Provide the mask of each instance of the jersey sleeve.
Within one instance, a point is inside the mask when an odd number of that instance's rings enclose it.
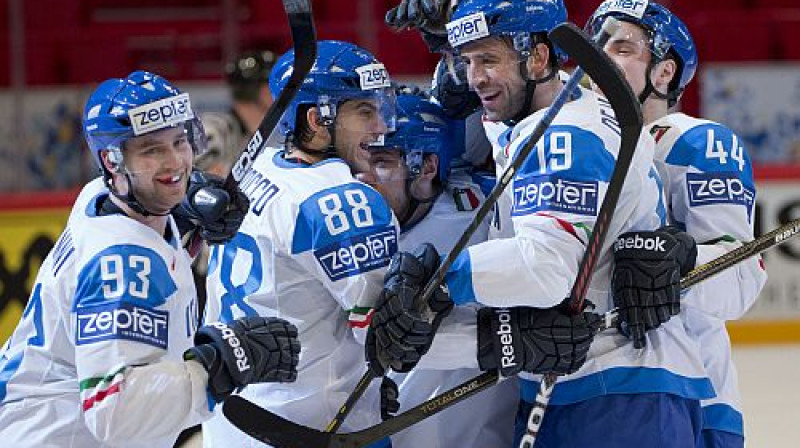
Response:
[[[472,246],[457,257],[446,277],[447,285],[455,302],[461,304],[476,302],[490,306],[522,306],[550,307],[559,303],[567,296],[577,274],[577,269],[614,167],[615,158],[605,145],[604,140],[594,133],[574,126],[556,125],[549,128],[517,173],[505,193],[512,195],[511,215],[515,234],[512,238],[493,240]],[[512,144],[512,151],[525,143],[521,138]]]
[[[325,189],[309,197],[301,203],[291,242],[291,255],[298,255],[298,260],[323,283],[344,310],[351,312],[354,320],[365,319],[383,287],[383,275],[392,255],[397,251],[399,229],[391,211],[379,193],[365,184],[355,182]]]
[[[698,265],[708,262],[734,248],[753,239],[753,218],[756,195],[750,159],[740,139],[730,129],[715,123],[705,122],[688,130],[675,140],[665,160],[665,171],[668,178],[669,203],[672,222],[691,234],[698,243]],[[740,318],[753,303],[767,278],[759,257],[754,257],[709,279],[694,287],[684,298],[684,303],[718,318],[727,320]],[[721,297],[718,291],[726,291],[726,295]]]
[[[72,308],[72,321],[76,358],[75,363],[79,380],[83,415],[87,425],[97,439],[111,443],[132,439],[145,441],[179,434],[182,429],[198,423],[210,416],[206,394],[207,374],[199,364],[169,357],[171,338],[177,335],[170,329],[178,327],[183,331],[183,316],[171,315],[165,304],[179,291],[163,258],[151,249],[135,245],[114,245],[95,254],[79,271]]]

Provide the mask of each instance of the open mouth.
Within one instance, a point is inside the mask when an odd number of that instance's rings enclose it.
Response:
[[[184,177],[184,174],[175,174],[168,176],[164,176],[156,178],[156,181],[160,183],[165,185],[170,186],[176,185],[181,183]]]

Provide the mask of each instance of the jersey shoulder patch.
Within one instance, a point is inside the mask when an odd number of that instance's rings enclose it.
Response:
[[[293,235],[291,248],[292,254],[296,254],[311,251],[332,281],[369,271],[388,265],[389,259],[397,249],[398,236],[389,207],[377,191],[360,182],[351,183],[330,187],[311,195],[300,204]]]
[[[595,133],[568,125],[551,126],[535,146],[515,177],[513,183],[513,199],[512,216],[519,216],[542,211],[555,211],[585,215],[597,215],[601,183],[607,183],[612,175],[615,164],[614,156],[608,150],[603,139]]]
[[[701,172],[708,173],[731,173],[742,179],[749,185],[753,185],[751,161],[743,142],[733,131],[726,127],[716,123],[704,121],[682,133],[674,142],[665,160],[667,164],[687,167],[691,166]]]
[[[120,244],[107,247],[93,256],[80,268],[73,306],[75,310],[84,307],[119,302],[127,302],[155,307],[160,306],[178,290],[164,258],[152,249],[132,244]]]
[[[115,339],[123,339],[142,343],[167,350],[168,342],[169,312],[158,307],[177,291],[177,287],[162,257],[151,249],[135,245],[117,245],[106,248],[91,258],[79,272],[73,306],[77,324],[75,338],[76,345],[84,345]]]

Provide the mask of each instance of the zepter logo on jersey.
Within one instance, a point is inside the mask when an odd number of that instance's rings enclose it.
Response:
[[[77,326],[76,345],[84,345],[112,339],[122,339],[143,343],[163,349],[168,347],[168,329],[169,313],[165,311],[139,306],[124,302],[116,302],[97,306],[77,309]]]
[[[690,173],[686,174],[686,179],[690,206],[695,207],[709,205],[729,204],[745,206],[749,217],[751,216],[756,195],[754,189],[748,186],[734,173]]]
[[[448,38],[448,42],[455,48],[468,42],[489,36],[489,31],[487,22],[485,16],[482,12],[478,12],[447,23],[446,26]]]
[[[593,216],[597,214],[598,206],[599,185],[597,181],[582,181],[572,180],[550,176],[533,176],[515,180],[514,187],[514,200],[512,208],[512,216],[519,216],[542,211],[554,211]]]
[[[383,64],[378,63],[361,66],[355,69],[359,76],[361,90],[370,90],[391,87],[389,75]]]
[[[600,5],[594,15],[595,17],[599,17],[609,13],[622,13],[638,19],[642,18],[647,8],[649,2],[646,0],[609,0]]]
[[[377,232],[353,237],[314,251],[315,256],[332,282],[343,278],[377,269],[388,265],[391,257],[397,250],[397,235],[394,228],[389,227]]]
[[[134,135],[140,135],[157,130],[177,125],[194,118],[194,114],[191,106],[191,102],[188,94],[184,93],[179,95],[171,97],[130,109],[128,113],[131,122]]]

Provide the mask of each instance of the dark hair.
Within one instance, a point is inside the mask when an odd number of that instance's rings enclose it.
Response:
[[[310,109],[317,106],[314,104],[301,104],[297,106],[295,121],[295,128],[292,132],[291,137],[291,143],[295,146],[301,148],[305,148],[305,144],[311,141],[314,136],[314,131],[310,128],[307,117],[307,114]]]
[[[276,54],[267,50],[261,51],[252,51],[243,53],[234,60],[226,64],[225,71],[226,80],[230,87],[235,101],[252,102],[258,102],[261,87],[268,84],[271,70],[277,58]]]

